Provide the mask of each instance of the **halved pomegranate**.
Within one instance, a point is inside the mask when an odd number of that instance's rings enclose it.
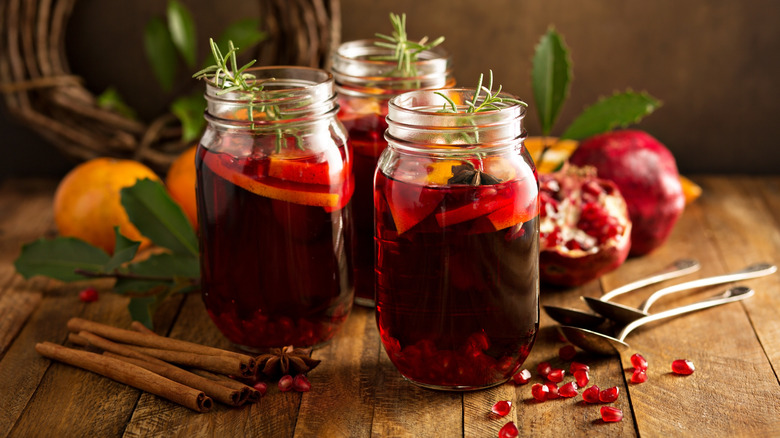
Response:
[[[567,166],[558,172],[540,175],[541,222],[540,227],[540,278],[544,283],[562,286],[576,286],[581,285],[617,268],[624,262],[630,249],[631,223],[625,201],[614,183],[596,177],[595,168]]]

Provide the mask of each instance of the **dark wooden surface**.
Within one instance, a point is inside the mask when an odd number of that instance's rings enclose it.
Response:
[[[780,274],[743,283],[756,288],[756,295],[748,300],[654,324],[629,335],[632,351],[622,357],[598,358],[580,352],[576,359],[591,365],[591,384],[620,387],[620,397],[614,405],[624,410],[623,422],[608,424],[600,421],[599,406],[586,404],[580,398],[533,402],[529,386],[506,384],[491,389],[466,393],[437,392],[418,388],[402,379],[388,360],[380,344],[372,311],[357,307],[335,340],[313,354],[324,362],[310,374],[311,393],[279,393],[273,386],[259,404],[232,409],[218,404],[210,413],[200,414],[99,376],[42,358],[33,349],[37,341],[66,342],[65,322],[74,315],[125,327],[130,323],[124,298],[104,291],[97,303],[80,303],[76,294],[85,284],[64,284],[39,277],[26,282],[12,267],[22,244],[54,232],[51,203],[56,181],[10,180],[0,185],[0,438],[8,436],[298,436],[437,436],[496,437],[500,427],[510,420],[518,425],[521,436],[780,436]],[[668,243],[648,256],[628,260],[620,269],[580,288],[563,290],[542,289],[542,304],[581,306],[578,295],[596,295],[650,272],[681,256],[699,258],[703,268],[691,278],[723,273],[756,261],[780,262],[780,177],[733,177],[701,176],[692,178],[704,188],[703,196],[687,208]],[[206,315],[200,297],[195,293],[168,301],[157,316],[157,331],[173,337],[230,348]],[[556,355],[562,344],[551,321],[542,311],[542,329],[525,366],[533,371],[540,361],[551,361],[554,366],[569,366]],[[654,307],[655,311],[702,298],[721,289],[716,287],[686,292],[662,299]],[[641,384],[628,384],[631,370],[629,355],[636,350],[649,360],[648,382]],[[681,378],[670,373],[671,361],[682,357],[694,361],[695,374]],[[497,400],[513,400],[513,411],[505,418],[491,417],[490,408]],[[617,301],[637,306],[653,289],[648,287]]]

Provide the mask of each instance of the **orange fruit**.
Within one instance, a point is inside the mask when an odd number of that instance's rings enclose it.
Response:
[[[524,142],[525,146],[535,163],[539,173],[549,173],[558,169],[564,161],[566,161],[578,146],[579,142],[575,140],[560,140],[554,137],[529,136]],[[539,162],[540,156],[545,145],[550,146],[542,158],[542,162]]]
[[[687,205],[695,201],[702,193],[702,188],[687,177],[680,175],[679,179],[681,183],[685,200]]]
[[[196,179],[195,156],[197,150],[197,146],[191,146],[177,157],[170,167],[166,176],[165,184],[169,194],[174,201],[181,207],[193,227],[197,230],[198,224],[196,202]]]
[[[79,238],[112,254],[114,250],[115,240],[114,226],[119,226],[121,233],[129,239],[142,242],[141,248],[149,246],[151,242],[142,236],[129,219],[120,201],[120,189],[134,185],[137,180],[147,178],[160,182],[159,177],[148,167],[137,161],[107,158],[95,158],[80,164],[71,170],[60,182],[56,190],[54,200],[54,216],[60,235]]]

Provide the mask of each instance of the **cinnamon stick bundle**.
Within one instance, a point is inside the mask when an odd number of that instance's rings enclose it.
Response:
[[[81,331],[90,332],[113,341],[151,349],[162,350],[172,353],[184,353],[200,364],[207,364],[216,368],[205,368],[211,371],[245,377],[254,377],[256,370],[256,362],[254,357],[243,354],[149,333],[123,329],[79,318],[73,318],[68,321],[67,326],[70,331],[77,333]],[[143,352],[163,360],[196,367],[202,367],[197,364],[184,363],[187,359],[184,354],[173,354],[167,357],[178,357],[181,361],[167,359],[159,356],[161,353],[148,350]]]
[[[139,366],[169,379],[202,391],[216,401],[233,406],[239,406],[245,402],[249,394],[245,391],[227,386],[177,367],[166,362],[139,352],[122,344],[118,344],[88,332],[82,331],[78,335],[71,333],[68,339],[75,344],[84,346],[91,345],[104,350],[104,355]]]
[[[49,342],[37,343],[35,347],[38,353],[45,357],[87,370],[111,379],[159,396],[198,412],[208,412],[213,404],[212,399],[203,392],[176,382],[145,369],[121,360],[86,351],[73,349]]]

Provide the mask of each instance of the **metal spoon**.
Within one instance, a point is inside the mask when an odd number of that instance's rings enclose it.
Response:
[[[666,280],[675,278],[695,272],[700,269],[700,265],[698,261],[691,259],[680,259],[670,264],[652,275],[617,288],[602,296],[601,300],[606,301],[622,294],[653,284]],[[594,327],[599,325],[606,319],[602,316],[588,311],[579,310],[572,308],[545,305],[544,308],[547,314],[556,321],[564,325],[572,325],[582,327]]]
[[[761,277],[772,274],[777,270],[777,266],[767,263],[756,263],[733,273],[703,278],[667,287],[654,292],[638,309],[631,307],[590,297],[582,297],[590,308],[599,314],[616,322],[626,324],[649,315],[648,309],[656,300],[666,295],[690,289]]]
[[[629,346],[624,340],[630,332],[639,327],[648,323],[694,311],[746,299],[754,294],[753,290],[747,287],[735,287],[708,299],[695,303],[675,308],[640,318],[625,326],[617,336],[613,337],[583,328],[570,326],[562,326],[561,331],[568,341],[584,350],[598,354],[609,355],[627,350]]]

